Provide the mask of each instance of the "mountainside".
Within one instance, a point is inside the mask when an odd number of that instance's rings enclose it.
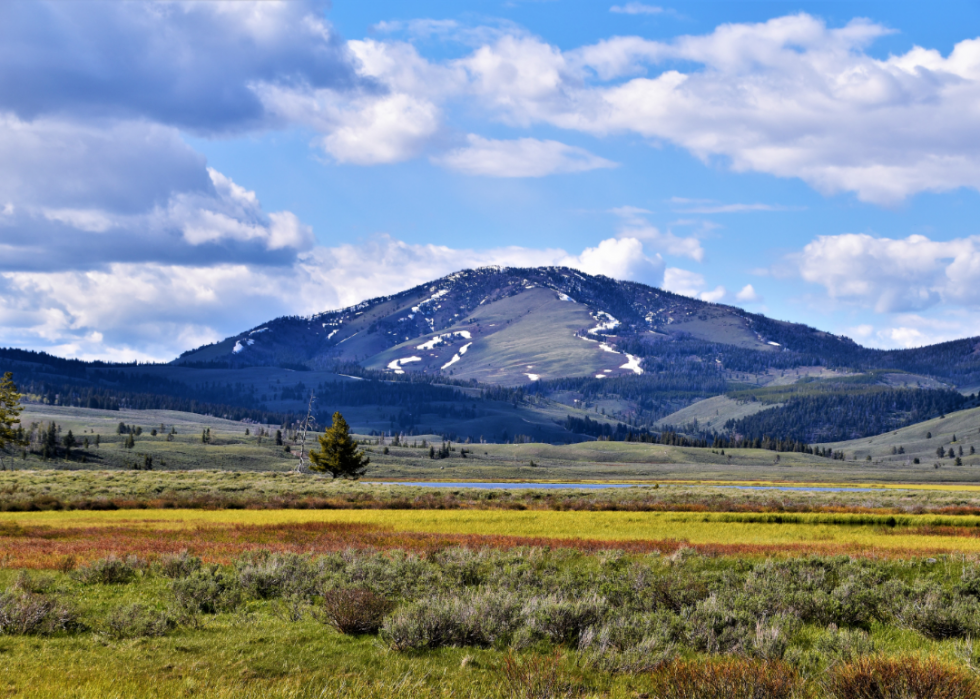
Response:
[[[309,318],[281,317],[218,343],[185,353],[175,363],[188,365],[279,366],[324,369],[345,362],[392,374],[419,373],[511,386],[564,377],[608,377],[683,370],[694,361],[729,380],[768,385],[788,370],[796,375],[822,375],[828,370],[847,373],[882,370],[918,374],[899,381],[919,385],[975,386],[980,383],[980,337],[909,350],[882,351],[863,348],[851,340],[798,324],[778,321],[734,307],[704,302],[638,283],[624,282],[558,267],[524,269],[495,267],[461,271],[395,295],[373,299],[345,309],[325,312]]]

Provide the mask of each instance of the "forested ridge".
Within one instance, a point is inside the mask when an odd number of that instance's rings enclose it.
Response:
[[[878,386],[867,386],[860,390],[832,393],[813,393],[789,397],[782,406],[770,408],[740,419],[727,421],[723,427],[729,433],[743,438],[756,439],[777,437],[811,443],[842,441],[876,435],[903,427],[971,406],[976,403],[976,398],[969,398],[950,390],[910,389],[895,389]]]

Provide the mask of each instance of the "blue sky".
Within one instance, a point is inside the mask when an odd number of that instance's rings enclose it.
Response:
[[[11,2],[0,5],[0,343],[86,358],[162,360],[282,314],[310,313],[396,291],[467,266],[566,264],[820,327],[878,347],[905,347],[980,334],[980,8],[974,3],[945,2],[941,12],[904,2],[691,2],[680,4],[574,1],[293,2]]]

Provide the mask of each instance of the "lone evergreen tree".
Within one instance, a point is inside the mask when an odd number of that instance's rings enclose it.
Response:
[[[309,454],[310,464],[309,468],[313,471],[330,473],[334,478],[340,477],[354,479],[359,478],[365,471],[370,459],[364,455],[350,435],[349,425],[339,411],[333,414],[333,422],[318,439],[321,450],[311,450]]]
[[[21,395],[13,382],[12,373],[7,371],[0,380],[0,469],[5,470],[6,466],[3,461],[3,455],[9,446],[20,446],[22,442],[15,427],[20,425],[19,416],[23,408],[20,403]]]

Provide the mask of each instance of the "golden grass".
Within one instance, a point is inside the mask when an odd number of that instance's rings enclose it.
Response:
[[[15,535],[3,533],[14,526],[89,529],[101,527],[188,533],[175,538],[192,541],[198,528],[211,532],[234,527],[269,527],[310,523],[361,525],[388,532],[535,538],[555,540],[599,540],[611,542],[675,541],[701,546],[828,549],[889,553],[918,552],[980,553],[980,536],[970,535],[973,530],[980,535],[980,518],[974,516],[811,514],[773,515],[759,514],[719,513],[464,510],[121,510],[18,513],[0,515],[0,554]]]

